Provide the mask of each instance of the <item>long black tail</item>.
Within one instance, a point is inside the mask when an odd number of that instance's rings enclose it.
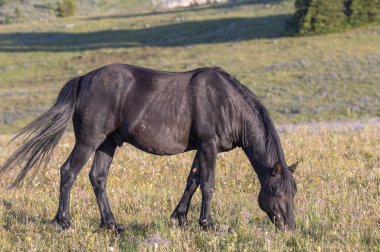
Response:
[[[21,136],[25,136],[24,142],[6,161],[0,168],[0,175],[7,171],[12,169],[16,166],[23,166],[12,186],[17,186],[25,177],[28,172],[35,166],[35,170],[34,175],[38,171],[42,164],[46,165],[48,162],[54,148],[57,145],[65,130],[68,122],[73,115],[75,109],[76,99],[76,90],[81,78],[79,77],[75,77],[68,82],[61,90],[54,105],[47,111],[41,115],[23,129],[19,130],[13,140]]]

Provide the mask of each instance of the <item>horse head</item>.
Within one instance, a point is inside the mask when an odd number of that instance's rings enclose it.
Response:
[[[272,223],[282,230],[289,229],[295,229],[296,225],[295,222],[294,207],[293,200],[297,190],[296,184],[293,175],[297,165],[297,163],[285,168],[280,162],[277,162],[273,168],[269,170],[265,178],[264,183],[260,191],[258,201],[261,209],[266,212]]]

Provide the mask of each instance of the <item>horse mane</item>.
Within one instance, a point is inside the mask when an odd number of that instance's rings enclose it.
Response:
[[[276,162],[280,161],[283,166],[283,168],[287,168],[285,161],[284,155],[279,136],[272,120],[267,110],[259,100],[257,96],[237,79],[225,71],[221,68],[216,68],[219,74],[223,76],[238,92],[248,104],[251,108],[254,113],[258,113],[261,117],[264,130],[265,150],[265,158],[270,161],[270,168],[272,168]],[[244,146],[245,144],[243,143],[244,148],[248,147],[252,143],[248,142],[248,146]]]

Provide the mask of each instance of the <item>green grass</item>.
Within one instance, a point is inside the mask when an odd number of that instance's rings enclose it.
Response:
[[[380,98],[378,94],[380,87],[380,52],[378,44],[380,36],[380,25],[374,25],[341,33],[320,36],[298,38],[286,36],[286,23],[295,9],[291,0],[281,1],[276,0],[266,5],[263,1],[245,2],[230,4],[210,5],[156,12],[145,11],[136,2],[133,8],[134,12],[125,7],[124,14],[110,15],[96,17],[88,16],[66,19],[56,19],[49,21],[38,21],[0,26],[0,132],[5,133],[13,132],[36,116],[51,105],[59,89],[71,77],[83,74],[103,65],[117,62],[175,71],[182,71],[205,66],[220,66],[238,78],[258,95],[270,111],[277,124],[347,119],[366,118],[380,115]]]
[[[31,185],[9,191],[4,188],[15,176],[17,171],[8,174],[0,180],[0,250],[27,251],[68,251],[77,250],[120,251],[153,250],[155,246],[143,241],[156,235],[169,244],[160,248],[178,251],[188,250],[217,251],[237,250],[244,251],[379,251],[380,243],[379,187],[380,183],[379,154],[380,126],[368,126],[363,129],[354,131],[335,132],[327,130],[315,131],[299,128],[296,132],[280,134],[288,164],[302,159],[295,176],[298,186],[295,204],[297,229],[293,232],[277,232],[264,213],[258,208],[257,199],[260,185],[247,159],[240,149],[218,155],[215,193],[212,202],[212,216],[217,224],[217,230],[203,231],[197,226],[200,206],[200,191],[196,191],[189,213],[189,226],[184,229],[170,225],[169,217],[182,193],[194,152],[170,157],[159,157],[146,154],[127,145],[117,150],[108,181],[108,191],[110,202],[117,220],[126,225],[126,233],[118,237],[111,232],[98,230],[99,215],[95,198],[87,175],[92,162],[85,166],[72,190],[71,209],[73,228],[67,232],[61,232],[48,222],[54,217],[58,202],[59,168],[71,150],[74,137],[69,133],[58,146],[49,167],[35,179]],[[0,163],[3,163],[14,147],[5,147],[10,136],[1,136],[0,141]]]

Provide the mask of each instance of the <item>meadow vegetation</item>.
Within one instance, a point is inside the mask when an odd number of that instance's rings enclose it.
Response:
[[[76,11],[76,1],[72,0],[64,0],[57,3],[57,9],[56,7],[57,16],[60,17],[67,17],[75,15]]]
[[[277,125],[309,122],[363,119],[380,116],[380,25],[373,24],[340,33],[308,37],[288,37],[286,27],[294,12],[294,2],[290,0],[256,0],[171,10],[156,10],[143,1],[123,1],[111,0],[106,6],[103,14],[96,12],[85,16],[78,5],[78,16],[69,18],[24,22],[0,26],[0,134],[0,165],[9,155],[16,145],[7,145],[13,133],[51,106],[59,90],[71,77],[84,74],[105,64],[125,63],[172,71],[183,71],[206,66],[219,66],[235,76],[256,93],[268,109]],[[295,203],[297,230],[293,232],[278,232],[256,203],[260,184],[241,149],[218,155],[215,195],[212,202],[212,214],[217,224],[215,230],[203,231],[198,227],[200,192],[196,192],[189,213],[189,226],[183,229],[170,224],[169,217],[182,193],[194,152],[170,157],[151,156],[126,145],[118,149],[108,180],[109,199],[118,222],[126,224],[126,233],[118,237],[112,232],[99,230],[99,213],[88,177],[91,160],[82,171],[72,191],[72,230],[61,233],[49,222],[54,216],[58,202],[59,168],[71,151],[74,139],[70,130],[62,139],[48,167],[30,184],[26,183],[14,191],[5,189],[17,172],[7,174],[0,179],[0,250],[29,251],[64,251],[81,250],[124,251],[164,249],[180,251],[184,250],[301,251],[380,251],[380,217],[378,209],[380,202],[380,125],[370,124],[361,128],[343,130],[300,127],[280,133],[288,164],[302,160],[295,175],[298,185],[298,192]]]
[[[7,174],[0,182],[0,250],[29,251],[52,250],[56,251],[81,250],[116,251],[152,250],[156,247],[173,251],[229,251],[237,249],[241,251],[380,251],[380,217],[378,209],[380,202],[380,126],[370,125],[362,129],[336,132],[326,129],[311,131],[307,128],[299,128],[296,132],[282,133],[281,137],[288,164],[300,159],[301,162],[295,175],[298,187],[295,203],[297,231],[292,232],[281,232],[276,230],[257,203],[259,183],[255,174],[243,152],[238,149],[218,156],[216,175],[216,189],[212,202],[212,215],[217,224],[215,230],[203,231],[198,225],[200,202],[200,190],[196,192],[189,211],[188,226],[183,229],[170,224],[169,217],[183,191],[194,152],[168,157],[159,157],[146,154],[126,145],[117,150],[108,181],[108,189],[111,206],[118,221],[126,225],[126,233],[118,237],[112,232],[99,230],[99,214],[95,198],[88,177],[91,161],[84,167],[72,191],[72,230],[62,233],[49,223],[54,216],[58,202],[59,168],[73,147],[73,135],[67,134],[59,145],[48,168],[30,184],[11,191],[5,189],[17,172]],[[13,148],[5,147],[10,137],[4,135],[0,140],[0,161],[2,164]]]

